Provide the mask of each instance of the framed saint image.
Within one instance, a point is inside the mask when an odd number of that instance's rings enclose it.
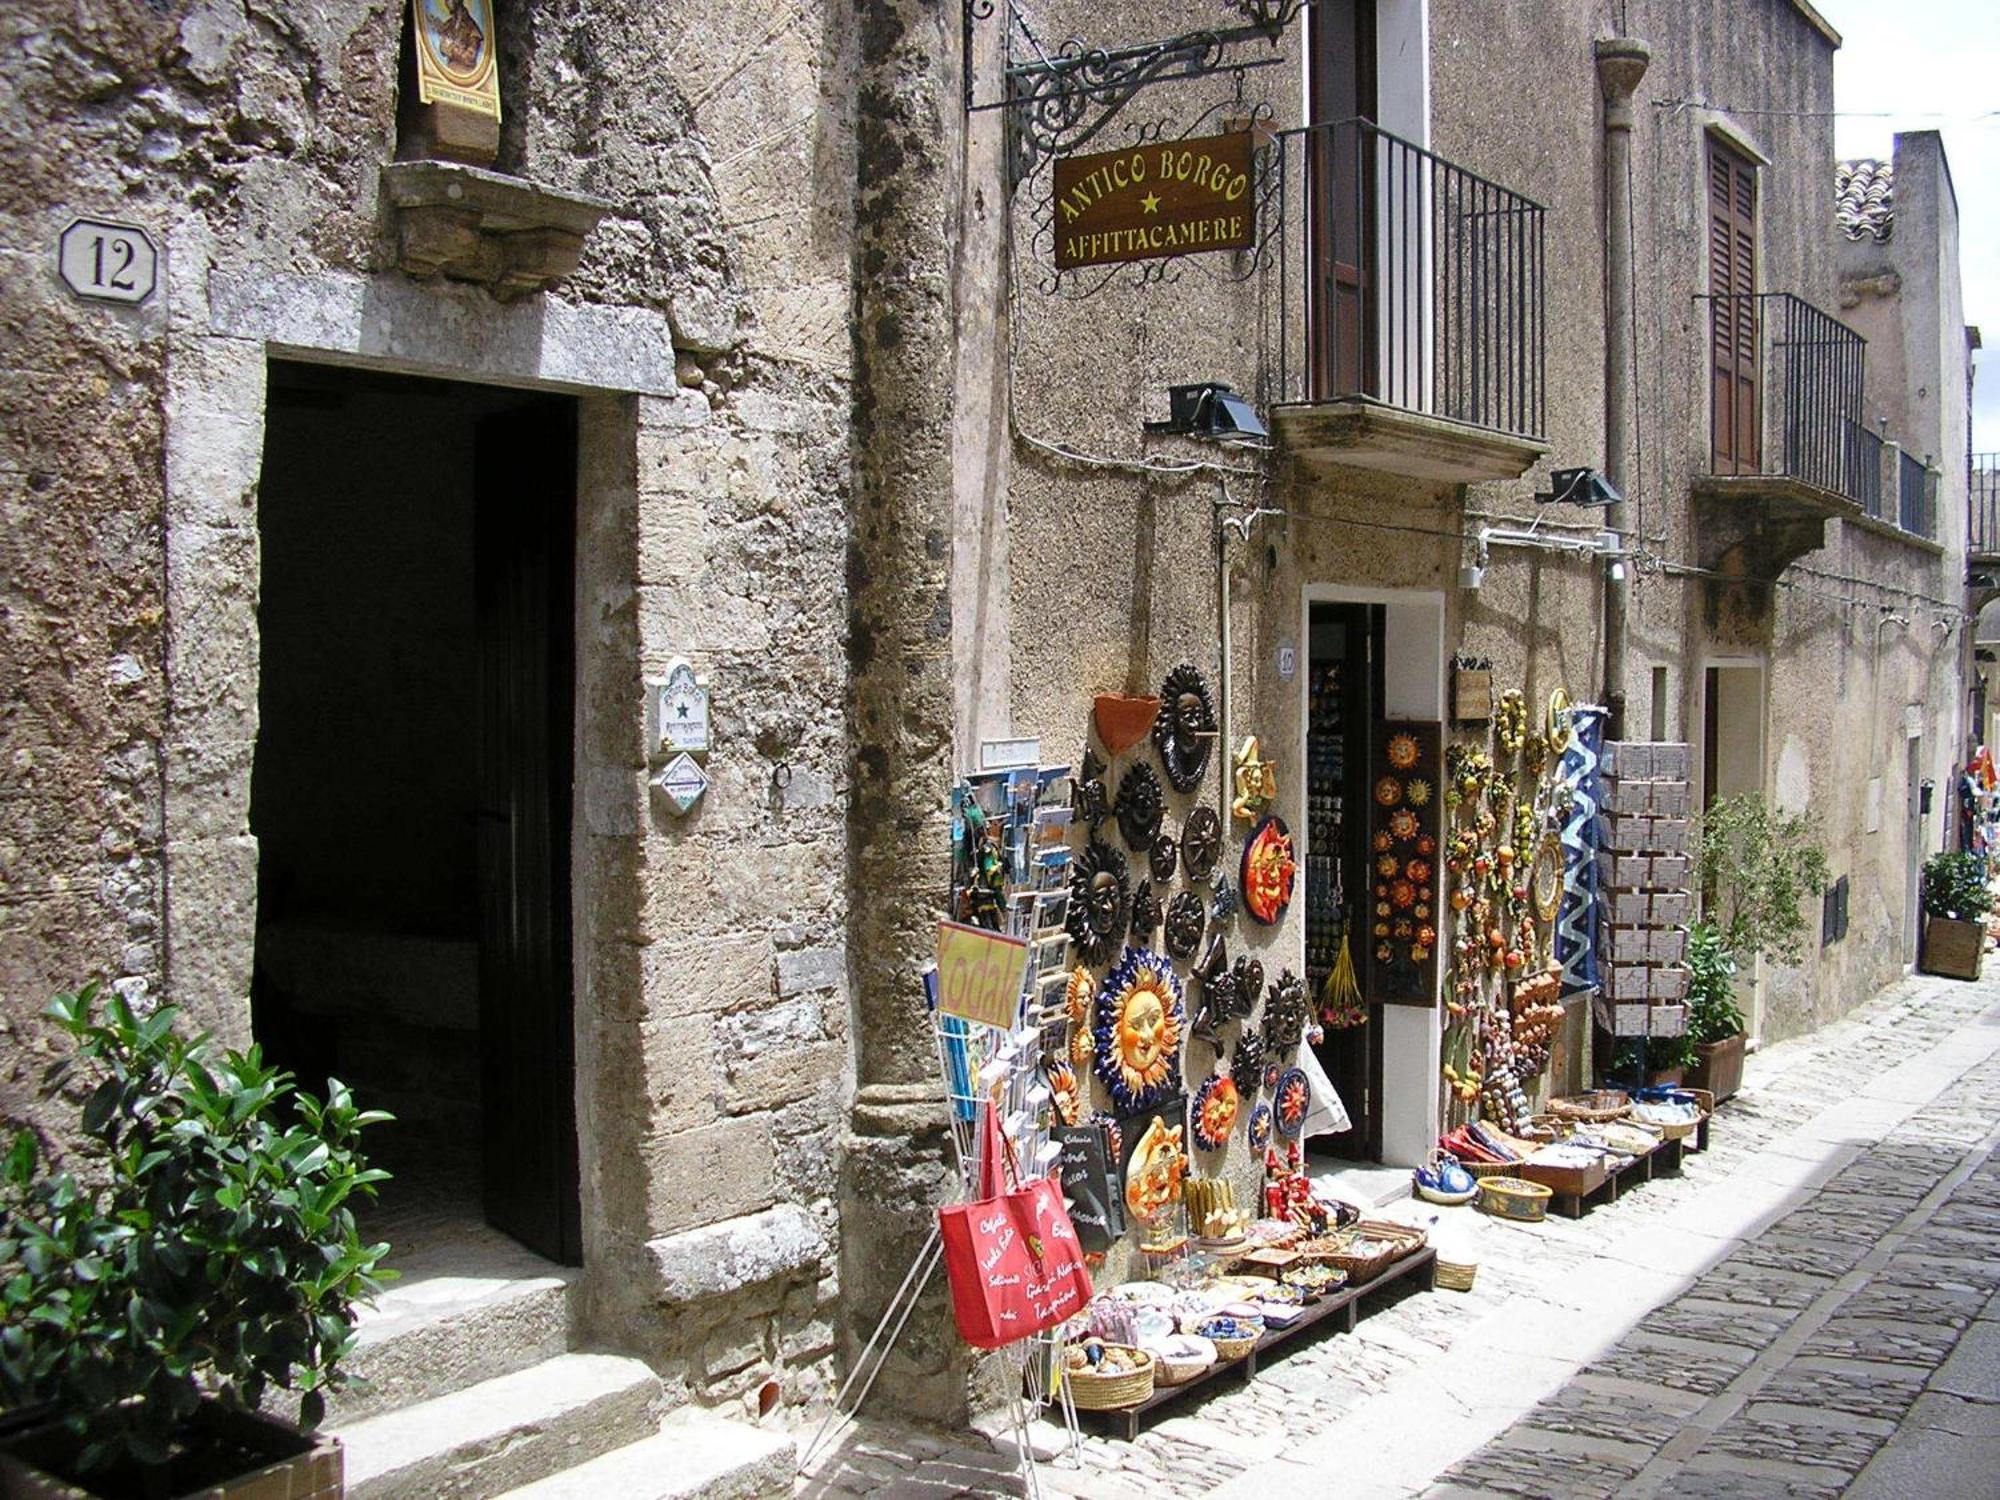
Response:
[[[492,0],[412,0],[416,48],[419,99],[425,104],[444,103],[500,118]]]

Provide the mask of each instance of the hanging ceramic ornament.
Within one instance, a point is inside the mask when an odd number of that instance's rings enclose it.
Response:
[[[1068,1024],[1068,1048],[1070,1061],[1079,1066],[1088,1065],[1094,1049],[1094,1037],[1091,1008],[1095,987],[1089,970],[1078,965],[1070,973],[1065,994],[1065,1008]]]
[[[1194,809],[1188,816],[1183,826],[1181,840],[1182,863],[1190,882],[1198,883],[1208,880],[1219,860],[1222,846],[1222,829],[1220,819],[1212,808],[1202,806]]]
[[[1245,911],[1262,925],[1272,925],[1281,920],[1291,900],[1295,874],[1295,864],[1292,838],[1283,820],[1273,815],[1262,820],[1245,845],[1241,865],[1240,880]]]
[[[1210,914],[1211,920],[1218,924],[1226,922],[1233,916],[1237,908],[1235,893],[1226,874],[1219,867],[1211,876]]]
[[[1245,739],[1233,758],[1233,780],[1235,796],[1231,804],[1231,816],[1240,821],[1253,823],[1270,807],[1276,796],[1275,763],[1262,758],[1258,737],[1250,736]]]
[[[1108,962],[1124,942],[1129,919],[1129,893],[1125,855],[1110,845],[1094,837],[1073,861],[1065,925],[1083,962],[1094,967]]]
[[[1231,1076],[1241,1097],[1252,1097],[1261,1089],[1265,1059],[1265,1049],[1261,1036],[1246,1030],[1238,1039],[1231,1058]]]
[[[1191,1115],[1192,1134],[1197,1148],[1216,1152],[1224,1147],[1235,1125],[1239,1113],[1240,1095],[1230,1076],[1218,1071],[1205,1080],[1196,1094]]]
[[[1163,810],[1164,795],[1158,778],[1150,766],[1142,762],[1129,767],[1119,784],[1113,811],[1122,837],[1129,848],[1136,851],[1149,849],[1159,831]]]
[[[1205,915],[1201,898],[1193,892],[1184,890],[1173,896],[1167,906],[1165,914],[1165,937],[1167,952],[1176,960],[1185,961],[1194,955],[1200,943],[1205,928]]]
[[[1308,1020],[1308,993],[1303,981],[1286,968],[1273,984],[1267,997],[1264,1030],[1267,1048],[1271,1055],[1282,1062],[1291,1060],[1297,1054]]]
[[[1250,1110],[1247,1131],[1247,1138],[1252,1150],[1263,1151],[1268,1145],[1272,1136],[1273,1122],[1273,1113],[1269,1104],[1259,1102]]]
[[[1199,782],[1212,752],[1218,727],[1214,705],[1204,678],[1192,664],[1182,662],[1169,673],[1162,687],[1160,710],[1153,729],[1153,739],[1169,782],[1178,792],[1192,791]]]
[[[1176,843],[1172,836],[1162,832],[1153,839],[1149,851],[1149,866],[1154,880],[1164,886],[1172,881],[1178,864],[1178,851]]]
[[[1071,806],[1074,819],[1094,835],[1098,827],[1109,814],[1109,796],[1104,777],[1107,765],[1088,747],[1083,754],[1078,776],[1071,778]]]
[[[1277,1132],[1288,1141],[1297,1140],[1310,1107],[1310,1093],[1305,1073],[1298,1066],[1284,1069],[1278,1080],[1274,1093],[1274,1106]]]
[[[1163,921],[1163,909],[1150,881],[1141,881],[1133,897],[1129,932],[1130,940],[1137,946],[1150,946],[1154,935]]]
[[[1233,970],[1236,986],[1236,995],[1234,1008],[1229,1019],[1247,1018],[1252,1014],[1263,991],[1265,979],[1264,970],[1260,961],[1248,955],[1238,956]]]
[[[1181,982],[1165,956],[1145,949],[1130,949],[1106,977],[1095,1000],[1095,1069],[1123,1116],[1150,1108],[1180,1087],[1180,1049],[1185,1016]]]

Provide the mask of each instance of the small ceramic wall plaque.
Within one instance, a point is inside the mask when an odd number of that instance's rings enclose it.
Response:
[[[688,754],[680,754],[652,778],[652,785],[676,816],[686,815],[704,795],[710,784],[710,779],[697,762]]]
[[[709,693],[687,661],[677,658],[669,667],[666,679],[649,682],[649,749],[654,760],[679,755],[705,756],[710,750]]]

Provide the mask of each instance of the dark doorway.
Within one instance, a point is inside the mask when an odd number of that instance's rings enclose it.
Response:
[[[479,1215],[541,1255],[572,1264],[580,1259],[573,1070],[569,859],[573,735],[575,402],[510,390],[277,362],[271,366],[259,518],[261,548],[259,722],[249,817],[260,846],[253,1028],[269,1054],[317,1090],[331,1074],[397,1119],[373,1133],[370,1153],[397,1177],[384,1190],[385,1211]]]
[[[1307,720],[1306,934],[1308,981],[1323,1004],[1343,946],[1365,994],[1368,962],[1367,777],[1381,716],[1384,609],[1380,605],[1313,604],[1310,609]],[[1379,1154],[1382,1062],[1381,1005],[1369,1004],[1364,1024],[1328,1028],[1316,1054],[1354,1124],[1348,1132],[1315,1138],[1314,1151],[1352,1160],[1374,1160]]]

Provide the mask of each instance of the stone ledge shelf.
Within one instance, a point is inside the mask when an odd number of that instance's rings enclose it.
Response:
[[[810,1272],[816,1278],[829,1252],[827,1241],[809,1214],[794,1205],[783,1204],[768,1210],[648,1241],[646,1251],[654,1271],[654,1300],[666,1304],[689,1304],[732,1293],[755,1284]]]
[[[612,207],[607,200],[559,191],[494,171],[451,162],[426,160],[389,163],[383,167],[382,182],[396,220],[399,268],[416,279],[443,277],[486,285],[500,301],[512,301],[545,290],[574,271],[585,238]]]
[[[1307,463],[1365,469],[1427,482],[1464,483],[1520,478],[1548,449],[1541,440],[1398,408],[1363,398],[1341,398],[1323,402],[1280,406],[1273,412],[1280,445]]]

